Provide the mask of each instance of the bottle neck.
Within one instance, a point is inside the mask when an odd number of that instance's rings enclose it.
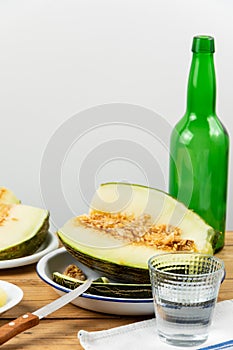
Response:
[[[187,105],[187,114],[193,114],[199,117],[207,117],[210,115],[215,115],[216,89],[216,84],[215,71],[214,66],[213,53],[194,53],[191,65],[188,84]]]

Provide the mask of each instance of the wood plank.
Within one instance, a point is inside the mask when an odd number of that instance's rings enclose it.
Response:
[[[225,279],[225,280],[222,284],[220,288],[219,294],[218,301],[229,300],[229,299],[233,299],[233,279]]]
[[[216,254],[216,256],[223,260],[225,265],[226,273],[226,278],[228,278],[233,279],[232,259],[233,255],[233,239],[229,240],[231,241],[232,241],[232,245],[228,245],[229,239],[233,236],[233,234],[228,233],[227,238],[227,243],[221,251]],[[233,293],[232,296],[231,298],[233,298]]]
[[[32,329],[25,332],[12,339],[4,345],[4,350],[34,350],[39,349],[48,350],[57,347],[61,350],[66,350],[75,349],[79,350],[83,349],[79,343],[77,336],[78,331],[82,329],[89,331],[97,331],[128,324],[137,321],[142,320],[142,318],[126,318],[107,320],[101,319],[95,320],[66,320],[64,323],[57,319],[47,320],[42,320],[40,324]],[[0,325],[2,325],[3,321],[0,321]]]
[[[232,246],[233,244],[233,231],[228,231],[227,233],[226,231],[225,240],[225,245],[228,246]]]

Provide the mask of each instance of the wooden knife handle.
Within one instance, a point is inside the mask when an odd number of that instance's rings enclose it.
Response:
[[[39,324],[39,317],[31,313],[27,313],[18,318],[14,320],[13,320],[6,324],[0,327],[0,345],[6,342],[18,334],[22,332]]]

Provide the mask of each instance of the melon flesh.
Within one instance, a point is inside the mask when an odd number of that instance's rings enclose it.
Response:
[[[3,290],[0,286],[0,307],[4,306],[6,304],[7,300],[7,294],[4,289]]]
[[[0,203],[9,204],[19,204],[20,202],[20,201],[11,190],[4,187],[0,187]]]
[[[183,203],[179,202],[168,194],[159,190],[143,186],[120,183],[108,183],[100,186],[96,192],[91,203],[91,210],[96,210],[106,212],[123,212],[127,214],[134,213],[136,217],[145,214],[150,215],[154,225],[167,224],[179,227],[182,231],[182,237],[185,239],[189,239],[194,240],[199,252],[213,254],[212,242],[216,233],[213,228],[204,222],[202,218],[192,211],[187,208]]]
[[[49,222],[48,223],[49,215],[47,210],[42,209],[20,204],[0,204],[0,260],[5,260],[17,258],[31,254],[35,252],[46,238],[48,232]]]
[[[108,183],[100,186],[96,192],[91,203],[90,212],[121,213],[138,217],[145,215],[149,215],[153,225],[158,225],[165,224],[175,226],[181,228],[181,238],[195,241],[196,251],[204,253],[213,254],[213,250],[212,243],[215,236],[215,232],[212,227],[206,224],[199,216],[172,197],[162,191],[142,186],[122,183]],[[134,243],[109,236],[103,231],[83,226],[82,224],[78,224],[76,218],[72,218],[58,231],[58,235],[62,242],[69,252],[81,262],[88,266],[100,271],[110,278],[114,277],[119,280],[135,282],[135,276],[140,276],[139,281],[144,282],[148,281],[148,276],[143,280],[143,275],[148,268],[148,260],[153,255],[164,251],[152,246],[134,244]]]

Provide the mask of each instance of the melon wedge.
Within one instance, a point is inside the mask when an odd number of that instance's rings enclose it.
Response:
[[[142,299],[147,299],[152,298],[151,285],[149,284],[136,284],[114,283],[105,278],[101,277],[92,283],[89,289],[84,292],[87,294],[98,295],[107,297],[116,298],[121,298]],[[53,272],[53,281],[60,285],[72,290],[80,286],[84,282],[57,272]]]
[[[0,260],[5,260],[18,258],[32,254],[37,250],[44,241],[47,235],[49,226],[49,214],[47,210],[42,209],[20,204],[0,204]]]
[[[66,223],[57,233],[60,239],[66,248],[74,257],[87,266],[99,271],[105,276],[122,282],[143,283],[149,283],[149,278],[147,262],[150,257],[155,254],[166,251],[171,251],[171,247],[166,245],[162,246],[144,244],[143,240],[148,229],[164,225],[169,229],[173,230],[174,227],[179,229],[182,242],[193,242],[193,250],[204,253],[213,254],[213,245],[216,237],[216,233],[213,228],[208,225],[195,213],[163,191],[139,185],[123,183],[107,183],[100,186],[96,192],[91,203],[89,217],[93,213],[110,213],[110,218],[119,216],[133,217],[132,225],[132,234],[137,233],[139,227],[141,231],[146,230],[140,233],[140,242],[128,238],[123,233],[123,238],[110,233],[102,227],[93,227],[84,224],[80,217],[73,218]],[[146,218],[144,228],[141,224],[143,218]],[[127,227],[130,228],[130,223],[127,222]]]

